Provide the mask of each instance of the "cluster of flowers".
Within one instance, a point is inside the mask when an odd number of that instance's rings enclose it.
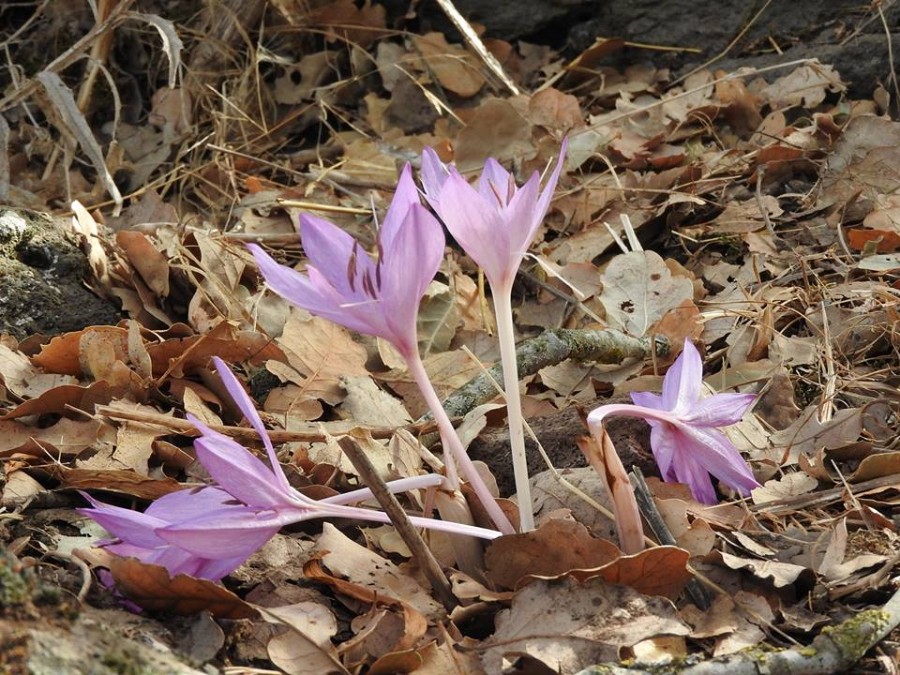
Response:
[[[301,217],[302,242],[309,262],[304,273],[278,264],[258,246],[249,245],[268,286],[292,303],[353,330],[388,340],[403,358],[437,421],[445,451],[446,476],[426,475],[390,482],[392,492],[432,487],[458,492],[461,477],[468,481],[497,529],[426,518],[412,518],[417,526],[489,539],[515,531],[468,457],[426,373],[418,351],[416,322],[420,301],[444,258],[445,238],[436,214],[470,257],[485,271],[496,308],[522,531],[533,528],[521,419],[510,297],[515,275],[548,209],[562,167],[566,142],[543,190],[537,172],[521,187],[496,160],[489,159],[474,187],[428,148],[421,158],[425,208],[408,164],[403,170],[393,199],[378,233],[377,258],[373,258],[346,232],[326,220],[306,215]],[[107,505],[85,495],[93,508],[83,510],[117,538],[104,544],[111,552],[164,566],[171,572],[218,580],[239,566],[286,524],[314,518],[353,518],[387,523],[387,516],[379,511],[350,505],[372,497],[367,489],[314,501],[290,487],[257,411],[232,372],[219,359],[214,359],[218,372],[234,402],[264,442],[270,467],[236,442],[191,418],[202,436],[194,443],[198,457],[215,484],[176,492],[156,500],[144,513]],[[702,398],[702,361],[689,341],[666,377],[661,396],[648,393],[633,394],[634,405],[604,405],[588,415],[591,430],[598,432],[606,415],[643,416],[652,426],[651,443],[664,479],[687,482],[698,500],[712,504],[717,500],[709,473],[744,495],[757,484],[748,466],[728,439],[714,428],[737,422],[753,401],[753,395],[723,394]]]

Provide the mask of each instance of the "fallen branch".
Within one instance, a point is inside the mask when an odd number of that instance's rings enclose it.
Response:
[[[520,344],[515,352],[520,377],[536,374],[542,368],[558,364],[570,358],[581,361],[594,361],[606,364],[622,364],[628,359],[644,359],[654,353],[663,357],[669,352],[668,340],[662,336],[635,338],[615,330],[549,329],[537,337]],[[493,399],[498,393],[494,382],[502,380],[502,366],[498,363],[465,384],[444,400],[443,404],[450,417],[461,417],[476,407]]]

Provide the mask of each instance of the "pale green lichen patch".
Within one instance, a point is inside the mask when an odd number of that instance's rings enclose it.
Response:
[[[872,635],[879,632],[889,624],[890,618],[887,612],[874,609],[864,611],[835,627],[828,627],[823,629],[822,634],[833,642],[841,652],[842,658],[851,663],[859,660],[872,645]]]

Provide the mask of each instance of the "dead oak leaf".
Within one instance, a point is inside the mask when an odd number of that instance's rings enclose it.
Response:
[[[692,280],[683,276],[675,276],[659,255],[651,251],[635,251],[616,256],[609,264],[603,274],[603,290],[599,297],[607,311],[607,318],[611,327],[617,328],[635,336],[643,336],[670,311],[677,308],[686,300],[692,300],[694,292]]]
[[[433,73],[442,87],[464,98],[470,98],[479,92],[486,81],[472,55],[461,46],[448,44],[443,34],[433,32],[420,36],[412,36],[413,44],[424,62],[422,70]]]
[[[365,367],[367,356],[365,348],[354,341],[347,330],[330,321],[317,317],[302,318],[295,314],[289,318],[277,343],[285,352],[287,363],[270,362],[267,367],[273,374],[292,382],[301,388],[304,398],[318,398],[333,406],[340,403],[345,395],[341,379],[350,376],[364,376],[368,374]]]
[[[491,542],[485,554],[486,576],[498,587],[512,589],[519,587],[528,576],[535,575],[554,577],[578,569],[598,567],[618,558],[622,554],[612,542],[592,536],[584,525],[570,520],[553,519],[543,524],[537,529],[528,533],[503,536]]]
[[[165,567],[142,563],[135,559],[112,556],[108,566],[118,589],[144,609],[167,611],[182,615],[189,615],[207,611],[218,618],[229,619],[256,618],[256,610],[219,584],[181,574],[171,577]]]

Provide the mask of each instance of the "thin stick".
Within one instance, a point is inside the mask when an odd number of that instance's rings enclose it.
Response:
[[[337,442],[384,511],[390,518],[392,523],[418,563],[436,595],[448,611],[452,610],[458,603],[452,591],[450,584],[437,561],[417,530],[413,526],[404,510],[395,496],[389,489],[366,454],[359,447],[354,439],[346,435]]]
[[[659,511],[647,485],[641,469],[633,465],[631,475],[635,496],[642,514],[660,544],[678,546],[677,542]],[[684,589],[696,606],[703,611],[709,609],[711,605],[711,598],[706,588],[695,579],[691,578]]]
[[[458,11],[451,0],[437,0],[437,3],[489,69],[495,74],[513,95],[520,95],[520,90],[504,70],[501,64],[487,49],[470,24]]]

